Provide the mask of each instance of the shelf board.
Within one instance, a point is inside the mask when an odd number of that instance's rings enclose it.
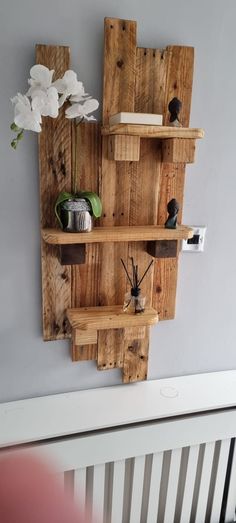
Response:
[[[193,230],[186,226],[180,225],[175,229],[168,229],[162,226],[146,225],[148,226],[130,226],[95,227],[90,233],[75,233],[65,232],[59,229],[42,229],[42,238],[47,243],[57,245],[82,244],[90,243],[113,242],[154,241],[163,240],[174,240],[189,239],[193,237]]]
[[[102,135],[121,135],[138,136],[142,138],[153,138],[166,139],[171,138],[194,139],[199,139],[204,137],[204,130],[200,128],[188,128],[184,127],[164,126],[151,125],[129,124],[119,124],[111,126],[106,126],[102,127]]]
[[[144,313],[134,314],[127,311],[124,313],[122,305],[116,305],[112,306],[88,307],[67,309],[67,317],[73,330],[91,330],[95,331],[99,330],[116,329],[130,327],[134,327],[152,325],[156,324],[158,321],[158,316],[157,311],[150,307],[145,309]]]

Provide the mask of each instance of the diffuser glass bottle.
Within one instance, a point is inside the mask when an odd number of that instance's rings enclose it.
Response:
[[[137,313],[141,313],[145,311],[146,296],[142,295],[141,290],[140,288],[130,288],[132,289],[125,294],[123,310],[126,311],[137,314]]]

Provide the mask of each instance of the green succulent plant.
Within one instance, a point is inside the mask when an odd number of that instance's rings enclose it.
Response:
[[[102,205],[101,201],[99,197],[96,193],[89,191],[80,191],[73,194],[73,193],[66,192],[62,192],[59,194],[55,204],[55,213],[58,220],[61,228],[63,228],[63,225],[61,221],[60,212],[61,204],[71,199],[78,198],[83,198],[89,202],[91,210],[92,215],[93,215],[95,219],[100,217],[102,213]]]

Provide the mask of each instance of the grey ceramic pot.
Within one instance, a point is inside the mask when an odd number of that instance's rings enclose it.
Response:
[[[61,210],[60,215],[63,226],[63,230],[67,232],[90,232],[93,227],[93,219],[91,215],[91,210],[90,205],[85,199],[81,198],[74,198],[76,199],[71,199],[61,204]]]

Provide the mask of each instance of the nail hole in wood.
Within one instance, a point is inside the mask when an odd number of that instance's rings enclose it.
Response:
[[[111,30],[113,27],[113,25],[110,25]]]
[[[122,68],[123,64],[124,66],[124,61],[121,59],[117,61],[117,66],[120,68]]]

